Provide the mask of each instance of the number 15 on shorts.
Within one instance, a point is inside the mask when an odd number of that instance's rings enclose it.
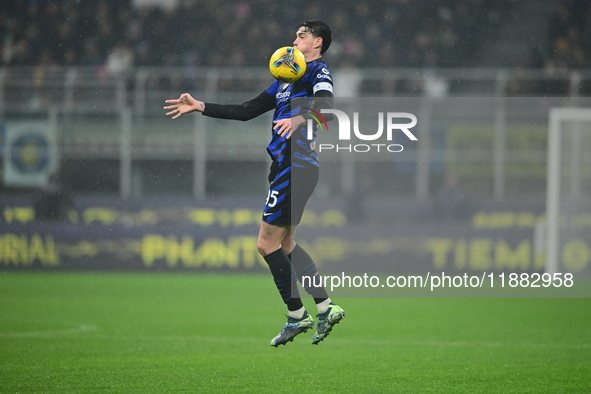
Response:
[[[265,205],[271,208],[273,208],[277,203],[277,201],[278,191],[274,190],[269,190],[267,198],[266,203]]]

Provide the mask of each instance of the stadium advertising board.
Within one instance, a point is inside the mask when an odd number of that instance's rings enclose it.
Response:
[[[80,200],[64,221],[49,221],[36,219],[32,201],[10,201],[1,208],[0,265],[3,269],[52,269],[101,270],[105,269],[126,270],[225,270],[252,271],[268,269],[256,250],[256,232],[260,218],[255,202],[238,199],[224,200],[224,207],[217,205],[191,206],[173,199],[167,202],[158,198],[157,206],[148,200],[145,204],[117,202],[107,199]],[[543,240],[540,233],[543,227],[543,207],[502,204],[492,207],[474,207],[474,213],[462,221],[435,220],[401,217],[398,223],[371,224],[352,222],[342,204],[314,201],[303,219],[297,241],[313,252],[317,263],[327,272],[347,271],[352,273],[369,272],[388,274],[393,272],[416,273],[431,271],[460,272],[542,272],[544,267]],[[575,238],[563,244],[563,265],[569,272],[586,273],[591,267],[591,244],[588,239]],[[590,228],[591,214],[573,218],[572,226]]]

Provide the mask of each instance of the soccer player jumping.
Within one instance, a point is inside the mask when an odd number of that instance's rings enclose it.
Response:
[[[257,242],[258,250],[268,264],[280,294],[289,311],[288,320],[281,332],[271,341],[271,345],[276,347],[291,341],[299,334],[313,328],[314,320],[307,312],[301,300],[297,284],[305,276],[313,279],[318,273],[315,263],[305,250],[295,243],[296,227],[300,222],[305,206],[317,183],[319,174],[319,159],[314,149],[316,133],[312,142],[307,139],[306,123],[310,116],[300,107],[292,106],[292,99],[316,97],[315,109],[331,108],[333,93],[332,77],[322,57],[331,44],[331,31],[328,25],[320,21],[307,21],[296,26],[296,38],[293,45],[302,52],[306,59],[306,72],[301,79],[291,84],[275,81],[271,87],[253,99],[238,105],[224,105],[197,101],[187,93],[182,94],[179,99],[165,100],[170,105],[163,107],[173,119],[190,112],[198,111],[209,117],[247,121],[274,108],[272,138],[266,150],[273,159],[268,179],[270,184]],[[318,319],[317,330],[312,339],[312,344],[317,344],[328,336],[334,326],[344,318],[345,312],[341,307],[331,302],[324,287],[316,285],[312,279],[312,285],[304,288],[314,299],[318,309]]]

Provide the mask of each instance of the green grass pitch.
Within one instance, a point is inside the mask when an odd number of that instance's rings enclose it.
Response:
[[[285,323],[284,308],[269,275],[247,274],[29,273],[0,273],[0,393],[294,393],[305,392],[340,393],[591,393],[591,299],[339,299],[348,315],[319,346],[310,345],[312,331],[301,335],[285,347],[273,348],[268,344]],[[316,314],[312,300],[306,297],[305,305]]]

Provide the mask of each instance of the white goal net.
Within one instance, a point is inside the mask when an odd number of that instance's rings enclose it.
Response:
[[[591,108],[552,108],[549,113],[548,164],[546,212],[547,217],[546,260],[546,272],[553,274],[570,272],[574,274],[591,275]]]

